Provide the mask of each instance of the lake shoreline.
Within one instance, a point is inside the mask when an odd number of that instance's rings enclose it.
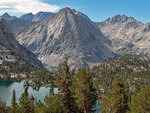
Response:
[[[0,80],[0,96],[2,100],[2,101],[6,102],[6,105],[9,106],[11,105],[12,95],[13,90],[15,89],[16,93],[16,97],[17,103],[19,103],[19,99],[21,95],[24,91],[24,87],[25,89],[24,85],[23,87],[24,81],[16,81],[12,80],[14,81],[8,80]],[[44,86],[37,87],[33,87],[29,86],[28,88],[29,98],[32,95],[38,100],[36,101],[41,100],[39,101],[44,102],[44,100],[45,96],[49,94],[50,93],[50,89],[52,88],[48,87],[42,87]],[[54,92],[57,93],[58,91],[58,89],[56,88],[54,88]]]

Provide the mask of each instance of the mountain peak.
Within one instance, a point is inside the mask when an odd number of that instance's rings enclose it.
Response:
[[[110,25],[118,24],[127,23],[138,23],[142,24],[142,23],[136,20],[132,17],[129,17],[123,14],[124,15],[117,14],[119,15],[114,16],[111,18],[106,19],[105,21],[101,22],[98,23],[99,28]]]
[[[71,68],[76,67],[78,67],[77,68],[82,66],[86,67],[94,65],[94,64],[105,60],[114,57],[115,55],[112,50],[108,47],[106,40],[108,41],[103,35],[94,23],[83,14],[67,7],[58,12],[58,13],[51,18],[47,19],[28,28],[24,31],[21,32],[17,37],[18,42],[29,49],[31,51],[38,55],[38,58],[43,62],[47,69],[53,70],[58,69],[63,59],[63,57],[66,53],[68,56],[68,60]]]
[[[2,16],[6,16],[11,17],[6,11]]]
[[[127,16],[123,14],[124,15],[119,15],[119,14],[107,20],[108,22],[112,24],[119,23],[131,22],[136,21],[133,17],[127,17]]]
[[[7,12],[5,13],[0,17],[3,18],[6,20],[10,19],[11,17]]]
[[[136,21],[133,17],[129,17],[124,14],[122,15],[117,14],[119,15],[117,15],[111,18],[115,18],[119,21],[124,22],[132,22]]]
[[[52,16],[53,15],[55,14],[50,12],[45,12],[41,11],[39,12],[34,15],[31,13],[26,14],[20,17],[21,19],[32,22],[39,22],[43,20]]]
[[[73,10],[68,7],[66,7],[60,10],[61,11],[71,11]]]
[[[26,15],[33,15],[33,13],[29,12],[31,13],[27,13]]]
[[[73,13],[73,10],[68,7],[66,7],[62,9],[56,14],[61,15],[63,15],[71,13]]]
[[[23,15],[19,18],[22,18],[26,16],[29,17],[30,16],[34,16],[33,13],[28,13]]]

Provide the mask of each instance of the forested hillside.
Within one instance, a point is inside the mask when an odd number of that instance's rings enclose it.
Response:
[[[50,72],[41,67],[37,67],[31,64],[26,61],[21,60],[17,60],[19,61],[13,62],[4,61],[3,64],[0,65],[0,79],[4,80],[5,79],[10,80],[12,79],[17,80],[21,80],[26,79],[35,80],[33,81],[38,83],[35,85],[39,84],[40,85],[43,80],[46,83],[51,82],[49,81],[51,77],[52,79],[52,72]]]
[[[22,95],[19,100],[19,103],[16,103],[15,98],[15,90],[13,93],[12,106],[10,107],[5,106],[6,103],[0,102],[0,106],[3,113],[14,111],[18,113],[29,113],[27,112],[36,113],[93,113],[96,109],[98,112],[98,109],[103,113],[150,113],[150,100],[149,96],[150,84],[150,70],[149,61],[144,59],[140,59],[137,57],[125,57],[123,58],[113,59],[109,61],[101,63],[101,64],[90,69],[81,68],[77,70],[70,70],[67,58],[65,60],[60,71],[53,73],[54,77],[53,81],[51,83],[51,87],[50,94],[45,97],[45,104],[40,101],[35,101],[33,96],[29,97],[28,91],[28,87],[25,87],[24,93]],[[37,80],[40,84],[40,80],[50,80],[50,78],[46,78],[39,76],[38,75]],[[59,92],[55,94],[54,89],[56,86],[59,90]],[[100,104],[99,108],[93,107],[98,103]]]
[[[106,96],[109,90],[110,90],[111,86],[113,80],[118,77],[122,77],[124,80],[129,86],[129,87],[133,93],[139,92],[143,86],[150,85],[150,61],[143,59],[139,59],[138,57],[132,56],[134,57],[126,57],[115,59],[113,59],[109,61],[102,63],[98,66],[94,66],[90,71],[90,73],[93,77],[94,75],[95,83],[99,91],[101,90],[101,94],[103,92]]]

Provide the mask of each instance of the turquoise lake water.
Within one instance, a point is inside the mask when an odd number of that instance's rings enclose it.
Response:
[[[24,91],[24,86],[23,88],[24,81],[16,82],[12,81],[0,80],[0,97],[2,101],[6,102],[6,105],[9,106],[11,105],[12,95],[13,90],[15,89],[16,93],[16,98],[17,100],[15,101],[19,102],[19,99],[21,95]],[[50,90],[50,88],[41,87],[37,89],[32,89],[34,88],[30,87],[28,88],[28,92],[30,96],[33,95],[35,99],[36,98],[37,100],[41,100],[41,102],[44,102],[44,97],[49,94]],[[57,91],[58,93],[58,89],[54,89],[55,94]]]

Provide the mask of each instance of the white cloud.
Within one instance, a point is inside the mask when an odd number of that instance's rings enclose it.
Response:
[[[0,0],[0,12],[5,12],[20,13],[27,13],[31,12],[35,14],[36,13],[40,11],[44,11],[53,12],[58,11],[56,10],[60,9],[60,7],[56,5],[52,5],[47,3],[45,3],[40,0]]]
[[[0,8],[4,9],[11,8],[8,6],[4,5],[0,5]]]

